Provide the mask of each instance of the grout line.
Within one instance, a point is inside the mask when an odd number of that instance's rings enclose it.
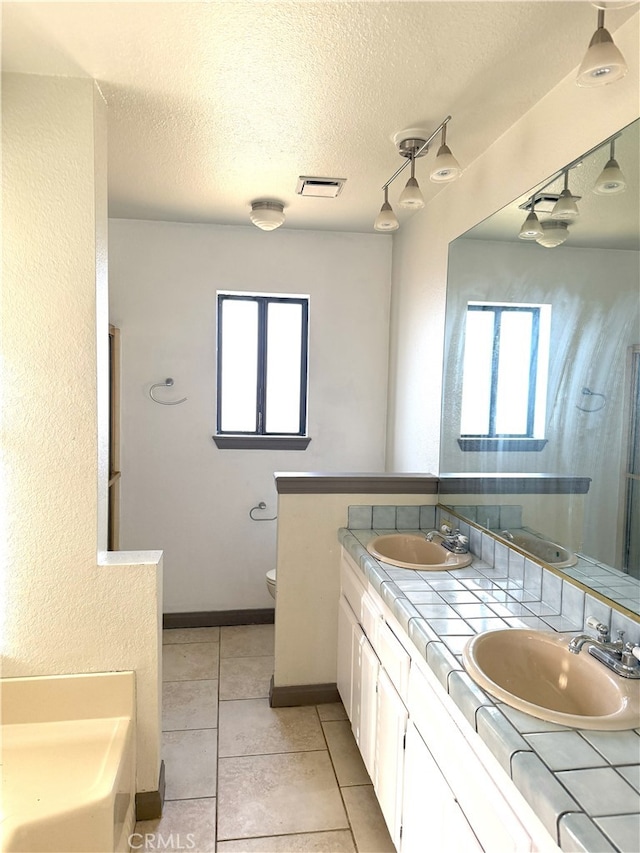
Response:
[[[354,850],[359,853],[357,844],[350,817],[338,778],[335,766],[322,721],[319,714],[317,704],[315,708],[319,720],[322,733],[326,746],[327,751],[334,775],[343,807],[349,830],[352,839]]]

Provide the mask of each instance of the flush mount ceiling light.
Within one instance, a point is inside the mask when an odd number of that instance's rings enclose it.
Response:
[[[536,238],[536,242],[544,247],[551,248],[559,246],[566,241],[569,235],[568,222],[557,220],[546,220],[541,223],[542,235]]]
[[[599,7],[597,28],[591,39],[589,46],[579,69],[576,82],[580,87],[595,87],[610,84],[623,77],[627,73],[628,68],[623,56],[614,43],[610,33],[604,27],[605,10]]]
[[[427,154],[430,143],[442,131],[442,144],[436,158],[436,164],[431,174],[431,179],[438,181],[450,181],[458,177],[461,172],[461,168],[446,145],[446,127],[452,116],[447,116],[431,135],[419,129],[406,130],[395,134],[393,140],[405,161],[393,174],[383,186],[384,196],[384,203],[374,223],[374,229],[378,231],[390,231],[397,230],[399,223],[388,200],[388,188],[407,166],[411,165],[411,175],[399,199],[400,206],[414,211],[424,207],[424,199],[415,176],[415,160]]]
[[[437,154],[435,163],[430,175],[430,180],[434,182],[447,182],[457,179],[461,173],[461,169],[458,163],[446,142],[446,123],[442,128],[442,135],[441,144]]]
[[[252,223],[262,230],[267,231],[273,230],[281,226],[285,222],[284,206],[281,202],[265,200],[261,200],[252,202],[251,207],[250,219]]]
[[[384,201],[379,213],[374,223],[374,229],[378,231],[393,231],[399,229],[399,223],[391,206],[388,200],[388,187],[384,186]]]
[[[542,227],[535,211],[536,197],[532,195],[531,202],[531,209],[522,226],[518,235],[520,239],[532,241],[542,237],[543,233]]]
[[[564,175],[564,187],[557,202],[556,202],[551,213],[551,219],[571,222],[579,216],[579,210],[577,206],[575,197],[573,196],[568,188],[568,180],[569,170],[567,169]]]
[[[615,158],[615,139],[612,139],[610,145],[610,157],[603,170],[598,177],[593,188],[593,192],[600,195],[609,195],[624,192],[626,188],[626,181]]]

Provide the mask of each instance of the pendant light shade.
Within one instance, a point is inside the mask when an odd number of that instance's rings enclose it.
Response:
[[[442,129],[442,138],[440,147],[437,154],[433,169],[430,174],[430,180],[434,182],[448,182],[457,179],[461,173],[461,168],[446,142],[446,131],[447,127],[445,123]]]
[[[565,185],[556,204],[555,204],[551,213],[551,219],[570,222],[575,220],[579,215],[579,210],[575,200],[568,187],[568,170],[565,173]]]
[[[518,235],[520,239],[533,241],[543,236],[543,231],[540,223],[535,211],[535,195],[531,200],[531,209],[522,226]]]
[[[414,176],[415,164],[415,157],[411,156],[411,176],[408,181],[399,198],[399,203],[401,207],[417,210],[424,207],[424,199],[417,181]]]
[[[566,241],[569,235],[568,223],[564,221],[554,220],[549,220],[541,222],[542,233],[540,237],[536,238],[536,242],[544,247],[549,248],[557,247]]]
[[[594,184],[593,192],[600,195],[609,195],[624,192],[626,188],[626,181],[615,158],[615,140],[611,141],[610,158]]]
[[[614,43],[610,33],[604,27],[604,10],[600,9],[598,13],[598,27],[593,35],[586,53],[579,69],[576,81],[580,87],[594,87],[606,85],[622,78],[627,73],[628,68],[623,56]]]
[[[388,201],[388,189],[386,186],[384,190],[385,196],[384,201],[379,213],[374,223],[374,229],[377,231],[396,231],[399,227],[399,223],[391,206]]]
[[[252,223],[262,230],[267,231],[273,230],[281,226],[285,222],[284,206],[282,203],[273,201],[257,201],[252,203],[252,209],[250,215],[250,219]]]

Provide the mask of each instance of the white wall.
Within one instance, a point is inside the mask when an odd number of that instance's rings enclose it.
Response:
[[[391,238],[387,236],[280,230],[265,234],[254,227],[231,227],[111,219],[109,238],[111,321],[122,330],[122,441],[121,544],[127,548],[161,547],[165,553],[165,612],[215,611],[273,606],[263,576],[276,563],[276,523],[249,521],[248,510],[264,499],[268,516],[277,513],[273,471],[384,471],[385,424],[391,259]],[[309,424],[310,444],[306,451],[218,450],[211,438],[215,430],[215,379],[216,290],[310,294]],[[150,385],[171,376],[176,383],[166,399],[189,398],[184,404],[172,407],[155,404],[147,396]]]
[[[91,80],[9,74],[3,77],[3,362],[3,473],[8,505],[3,542],[6,548],[2,625],[2,675],[8,677],[128,670],[136,671],[137,701],[138,791],[157,789],[159,766],[159,604],[161,596],[161,553],[113,555],[109,560],[98,551],[104,534],[105,444],[107,411],[101,407],[102,424],[98,419],[98,391],[107,386],[107,375],[97,373],[97,336],[106,345],[108,332],[106,304],[106,132],[104,104]]]
[[[615,39],[630,66],[626,78],[597,90],[577,87],[573,73],[563,80],[473,163],[467,165],[459,181],[445,187],[422,211],[407,222],[394,236],[387,459],[389,471],[439,471],[440,401],[448,245],[452,240],[608,136],[638,118],[638,32],[640,16],[638,12],[616,31]],[[489,107],[486,121],[492,120]]]

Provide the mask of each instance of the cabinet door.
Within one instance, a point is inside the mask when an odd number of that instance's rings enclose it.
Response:
[[[338,624],[337,684],[337,686],[349,720],[353,721],[353,701],[352,697],[353,681],[354,648],[356,641],[355,635],[358,624],[355,617],[344,596],[339,599]]]
[[[377,713],[376,692],[380,665],[377,657],[365,634],[360,629],[359,656],[358,725],[354,732],[367,772],[373,781],[374,775],[376,748],[376,721]],[[354,681],[354,703],[356,686]]]
[[[373,776],[374,788],[391,837],[398,850],[400,842],[404,761],[404,741],[408,716],[406,708],[386,672],[381,668],[378,677],[377,703],[375,772]]]
[[[410,721],[407,726],[404,773],[401,853],[424,853],[431,850],[440,853],[481,853],[482,849],[430,752],[414,726]]]

